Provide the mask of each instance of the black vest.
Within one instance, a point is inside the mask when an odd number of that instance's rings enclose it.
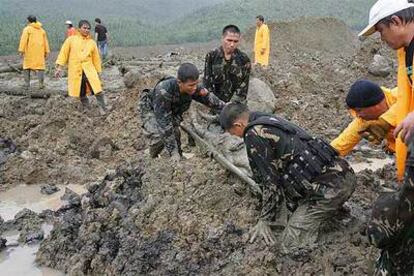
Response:
[[[277,128],[293,137],[293,146],[294,150],[292,155],[288,158],[282,161],[282,166],[276,169],[279,177],[279,181],[283,188],[287,197],[292,200],[302,198],[307,195],[312,188],[311,184],[315,178],[323,174],[327,167],[331,167],[335,165],[335,161],[338,154],[329,144],[322,139],[310,136],[307,132],[290,122],[280,117],[257,112],[251,114],[253,120],[247,126],[244,132],[244,136],[249,129],[257,125],[263,125]]]

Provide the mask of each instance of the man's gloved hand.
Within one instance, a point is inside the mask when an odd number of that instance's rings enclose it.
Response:
[[[379,118],[378,120],[370,121],[367,127],[359,131],[359,134],[365,139],[377,145],[381,144],[382,141],[387,137],[389,132],[391,128],[391,125],[383,119]]]
[[[260,236],[265,240],[266,245],[271,245],[275,244],[275,238],[269,225],[265,220],[259,219],[258,223],[256,225],[250,232],[251,234],[250,239],[250,243],[254,242],[257,237]]]

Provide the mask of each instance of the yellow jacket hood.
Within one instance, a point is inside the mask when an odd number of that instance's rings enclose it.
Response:
[[[35,22],[31,23],[28,25],[37,29],[40,29],[42,27],[42,23],[38,22]]]

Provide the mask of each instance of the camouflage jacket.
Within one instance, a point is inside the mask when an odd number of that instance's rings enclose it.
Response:
[[[335,165],[337,153],[325,142],[318,138],[312,137],[299,127],[279,117],[257,112],[251,112],[249,119],[249,124],[246,128],[244,138],[250,166],[253,172],[255,180],[261,185],[262,191],[262,204],[261,219],[268,220],[274,220],[278,214],[278,211],[284,201],[286,202],[288,208],[292,210],[296,208],[298,201],[310,195],[315,195],[322,190],[312,181],[322,175],[330,171],[326,169]],[[262,118],[268,118],[278,122],[278,127],[265,123],[260,123],[270,120]],[[324,147],[329,147],[328,151],[324,148],[314,148],[313,143],[320,143]],[[329,161],[322,160],[322,155],[326,155],[330,157]],[[319,167],[319,170],[311,171],[315,167]],[[303,166],[298,160],[304,160]],[[306,165],[309,168],[303,169]]]
[[[377,263],[377,275],[386,272],[390,275],[414,275],[414,203],[414,154],[411,153],[406,163],[406,172],[405,179],[400,191],[381,195],[374,204],[371,219],[368,226],[368,236],[371,243],[381,250],[381,255]]]
[[[178,83],[176,78],[169,78],[158,83],[154,89],[149,94],[149,99],[158,124],[161,132],[164,138],[166,150],[171,154],[174,150],[178,150],[178,146],[174,134],[174,128],[178,127],[183,119],[183,113],[188,110],[191,104],[192,100],[199,102],[213,109],[218,113],[222,108],[226,104],[213,94],[205,90],[202,86],[198,86],[196,91],[193,95],[183,94],[180,93]]]
[[[262,193],[262,208],[260,218],[269,221],[274,220],[277,212],[281,207],[284,202],[282,187],[278,186],[279,181],[279,177],[276,163],[291,154],[293,150],[293,146],[289,135],[279,129],[267,126],[258,125],[249,129],[244,136],[244,141],[246,146],[249,163],[252,170],[255,181],[261,185]],[[249,122],[255,121],[251,114]]]
[[[249,57],[240,50],[236,49],[230,60],[226,61],[224,57],[224,53],[221,46],[206,55],[205,62],[205,67],[203,83],[206,88],[214,93],[218,97],[225,102],[234,101],[245,102],[247,96],[251,64]],[[236,97],[233,97],[234,93]]]

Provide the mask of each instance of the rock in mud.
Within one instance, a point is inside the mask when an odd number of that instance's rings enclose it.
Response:
[[[127,88],[132,88],[136,87],[139,82],[141,78],[139,73],[138,72],[130,71],[126,73],[123,78],[124,83]]]
[[[391,73],[392,69],[390,65],[389,66],[389,61],[384,57],[378,54],[377,53],[374,57],[373,61],[369,67],[368,70],[369,73],[375,76],[381,77],[385,77],[389,75]]]
[[[263,112],[268,113],[272,113],[275,111],[276,99],[272,90],[266,83],[261,80],[257,78],[252,78],[249,82],[249,88],[247,98],[247,104],[250,110]]]
[[[53,184],[45,184],[47,185],[42,185],[40,191],[43,194],[50,195],[55,193],[61,190],[60,189],[60,188]]]

